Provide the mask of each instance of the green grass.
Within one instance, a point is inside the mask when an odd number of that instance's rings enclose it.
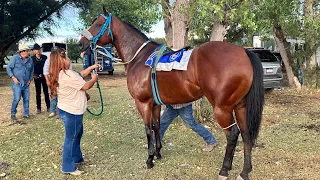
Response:
[[[215,179],[219,172],[223,159],[225,146],[225,138],[223,132],[216,122],[207,121],[203,122],[217,138],[219,145],[210,153],[200,151],[204,145],[204,141],[191,130],[186,127],[181,120],[175,120],[166,133],[164,146],[162,150],[162,159],[155,162],[155,167],[151,169],[145,169],[145,162],[147,157],[146,140],[144,125],[135,108],[134,102],[127,90],[125,77],[121,76],[122,68],[116,68],[114,76],[103,75],[99,76],[104,98],[105,109],[102,116],[96,117],[86,113],[84,119],[85,132],[82,141],[82,148],[85,158],[88,162],[79,168],[86,172],[79,179]],[[317,94],[303,93],[286,90],[270,92],[267,96],[260,136],[256,147],[253,151],[253,171],[250,175],[251,179],[319,179],[320,160],[319,105]],[[7,126],[11,123],[9,119],[12,94],[9,79],[4,75],[0,75],[0,98],[2,102],[0,109],[0,175],[5,173],[4,179],[75,179],[77,178],[60,173],[62,148],[64,136],[63,122],[56,118],[51,119],[47,118],[48,114],[44,112],[39,115],[35,115],[32,120],[23,120],[28,124]],[[230,179],[234,179],[241,172],[243,165],[243,146],[240,141],[234,157],[233,169],[230,173]],[[93,111],[99,111],[99,101],[97,89],[93,88],[89,92],[92,98],[89,102],[89,108]],[[32,84],[30,106],[31,112],[35,112],[35,93],[34,88]],[[22,102],[18,109],[18,118],[22,117]],[[174,146],[167,146],[171,142]]]

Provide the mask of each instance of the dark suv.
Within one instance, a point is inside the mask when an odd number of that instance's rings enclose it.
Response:
[[[280,62],[274,54],[269,50],[264,49],[260,48],[246,48],[249,50],[255,53],[261,60],[263,68],[264,74],[263,78],[264,86],[265,89],[278,88],[282,87],[281,86],[282,74],[281,70],[281,66]]]

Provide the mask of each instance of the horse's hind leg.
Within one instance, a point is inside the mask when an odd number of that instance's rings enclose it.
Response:
[[[240,131],[236,125],[233,125],[233,126],[225,130],[224,130],[226,137],[227,140],[227,144],[224,158],[222,167],[219,173],[219,175],[224,177],[228,177],[228,171],[232,169],[232,165],[234,154],[236,147]]]
[[[252,153],[251,154],[252,148],[252,146],[250,142],[249,137],[246,119],[246,106],[244,101],[241,102],[235,109],[235,113],[238,125],[240,129],[242,138],[244,145],[244,164],[243,169],[241,173],[237,178],[237,180],[248,180],[249,178],[248,174],[252,171],[252,163],[251,159]]]
[[[154,133],[155,133],[156,145],[156,151],[155,153],[156,159],[161,159],[161,156],[160,151],[162,147],[160,139],[160,114],[161,106],[154,106],[153,109],[152,113]]]
[[[136,100],[135,102],[138,110],[144,121],[145,125],[146,134],[148,143],[148,158],[146,162],[147,166],[147,168],[152,168],[154,165],[153,161],[154,157],[154,149],[153,130],[153,126],[152,111],[152,107],[151,103],[143,103]]]
[[[227,179],[228,175],[228,170],[229,172],[232,168],[232,164],[235,150],[240,132],[236,125],[234,125],[224,130],[226,136],[227,142],[227,144],[224,158],[222,167],[219,173],[219,177],[218,178],[219,180],[223,180]],[[231,112],[226,111],[221,108],[215,108],[215,116],[221,127],[225,128],[234,123],[232,112],[232,109]]]

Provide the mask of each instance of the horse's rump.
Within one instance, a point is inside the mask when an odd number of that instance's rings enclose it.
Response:
[[[249,90],[252,82],[252,66],[248,56],[247,55],[244,48],[223,42],[215,42],[211,41],[200,46],[194,49],[190,58],[187,71],[157,72],[157,78],[160,95],[164,103],[171,104],[183,103],[193,101],[204,95],[212,97],[217,102],[222,101],[230,101],[234,102],[236,98],[238,103]],[[240,98],[237,91],[242,91],[246,92],[241,94]]]

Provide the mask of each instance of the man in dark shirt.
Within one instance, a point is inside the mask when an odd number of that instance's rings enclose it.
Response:
[[[44,93],[46,105],[47,107],[47,111],[49,111],[50,107],[50,102],[48,90],[48,86],[47,86],[45,78],[43,74],[43,67],[47,57],[46,55],[41,54],[41,48],[37,43],[35,44],[34,45],[33,50],[35,54],[31,57],[33,61],[34,67],[34,72],[33,76],[35,85],[36,93],[36,94],[37,114],[41,113],[41,84]]]

